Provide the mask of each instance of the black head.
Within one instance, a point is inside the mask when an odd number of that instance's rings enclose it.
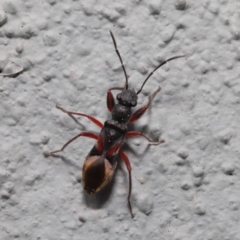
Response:
[[[123,90],[122,92],[117,95],[117,100],[118,100],[120,104],[128,107],[135,107],[137,105],[137,101],[138,97],[137,94],[134,89],[126,89],[128,90]]]

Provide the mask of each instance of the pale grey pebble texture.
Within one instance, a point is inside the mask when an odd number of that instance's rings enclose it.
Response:
[[[1,141],[0,188],[0,240],[86,240],[113,239],[150,240],[240,240],[240,235],[240,75],[240,0],[205,0],[201,1],[171,0],[167,1],[159,0],[108,1],[50,0],[0,0],[0,137]],[[144,87],[138,98],[138,108],[147,103],[149,95],[160,86],[161,90],[154,99],[150,108],[133,127],[155,140],[166,140],[161,145],[149,146],[145,138],[127,139],[129,147],[123,147],[131,162],[133,186],[131,200],[135,218],[131,218],[127,204],[128,184],[128,173],[121,159],[113,181],[102,193],[91,196],[85,194],[81,183],[83,162],[94,143],[91,139],[81,138],[72,143],[57,157],[44,157],[43,152],[59,149],[70,139],[82,131],[92,131],[97,133],[101,130],[84,117],[72,118],[55,108],[56,104],[70,110],[93,115],[102,122],[110,117],[106,104],[106,95],[108,88],[124,86],[124,74],[109,33],[110,29],[114,33],[129,79],[129,87],[138,90],[150,72],[167,58],[180,55],[187,56],[168,63],[154,73]],[[3,75],[17,72],[22,71],[9,77]]]

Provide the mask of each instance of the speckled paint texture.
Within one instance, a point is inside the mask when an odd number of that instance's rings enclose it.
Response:
[[[112,239],[153,240],[240,240],[240,81],[240,4],[238,0],[201,1],[167,0],[102,1],[92,0],[75,1],[67,0],[0,0],[0,69],[2,74],[17,72],[21,67],[25,70],[14,77],[0,77],[0,140],[0,239],[39,240],[108,240]],[[109,88],[124,85],[124,75],[108,30],[113,31],[129,77],[130,87],[139,89],[147,74],[162,61],[173,56],[185,54],[186,58],[178,59],[170,62],[154,73],[139,96],[138,107],[147,103],[147,96],[160,86],[162,90],[155,98],[149,110],[133,127],[154,139],[165,139],[165,143],[158,146],[148,146],[146,139],[134,138],[122,147],[131,160],[133,180],[132,204],[135,218],[131,218],[127,205],[128,177],[125,165],[120,161],[114,180],[103,192],[95,196],[86,196],[81,184],[81,169],[85,158],[94,143],[91,139],[79,138],[57,157],[44,158],[43,152],[58,149],[71,138],[82,131],[90,130],[99,133],[98,128],[88,120],[80,117],[76,121],[54,107],[58,104],[67,109],[93,115],[103,122],[110,117],[106,104],[106,93]]]

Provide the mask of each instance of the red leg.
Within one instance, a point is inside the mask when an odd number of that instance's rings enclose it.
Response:
[[[100,121],[93,117],[92,116],[80,113],[68,111],[61,107],[57,105],[56,104],[56,108],[57,108],[66,113],[70,115],[75,115],[87,117],[87,118],[101,128],[103,127],[103,125]]]
[[[85,137],[93,138],[94,139],[98,140],[99,137],[97,137],[99,136],[95,134],[90,132],[83,132],[79,134],[71,139],[66,143],[63,146],[60,150],[56,150],[51,152],[45,152],[43,153],[45,157],[51,156],[55,154],[56,153],[63,151],[69,144],[78,138],[82,136]]]
[[[132,187],[131,169],[131,165],[129,160],[127,156],[124,152],[120,151],[119,154],[123,160],[127,168],[129,175],[129,185],[128,200],[128,204],[132,219],[133,217],[134,219],[134,215],[133,214],[130,200]]]
[[[148,141],[150,145],[158,145],[165,142],[165,140],[158,141],[154,141],[142,133],[140,132],[134,131],[130,131],[128,132],[127,132],[125,136],[128,137],[143,137]]]
[[[116,87],[114,88],[112,88],[108,90],[107,95],[107,106],[110,112],[112,112],[113,108],[115,104],[114,98],[111,91],[114,90],[122,90],[125,88]]]
[[[148,104],[139,109],[135,112],[133,114],[130,119],[130,122],[133,122],[139,119],[145,112],[148,108],[149,108],[150,104],[155,96],[161,89],[160,86],[158,89],[149,96],[149,99]]]

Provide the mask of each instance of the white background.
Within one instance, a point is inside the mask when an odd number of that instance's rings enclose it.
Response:
[[[119,1],[106,1],[8,0],[0,2],[0,69],[4,74],[18,71],[20,64],[25,70],[16,77],[0,77],[0,154],[0,239],[39,239],[43,240],[75,239],[146,239],[181,240],[240,239],[240,154],[239,150],[240,136],[239,104],[240,100],[240,44],[240,4],[238,0],[200,1],[171,0]],[[94,143],[92,139],[80,138],[73,143],[57,158],[44,158],[43,152],[58,149],[72,137],[84,130],[100,131],[95,125],[83,118],[78,118],[78,123],[54,107],[56,103],[67,109],[90,114],[103,121],[110,117],[106,104],[107,88],[124,85],[124,75],[110,36],[110,29],[114,34],[128,74],[131,87],[138,90],[149,72],[162,61],[173,56],[184,54],[188,57],[171,61],[156,72],[150,79],[139,96],[138,107],[147,103],[147,96],[161,85],[162,89],[155,98],[150,109],[134,127],[153,138],[166,139],[164,144],[148,147],[146,140],[139,138],[130,141],[123,148],[131,160],[133,180],[132,204],[135,218],[131,219],[127,206],[128,176],[124,164],[120,162],[114,180],[106,190],[95,196],[86,196],[81,185],[81,169],[85,158]]]

